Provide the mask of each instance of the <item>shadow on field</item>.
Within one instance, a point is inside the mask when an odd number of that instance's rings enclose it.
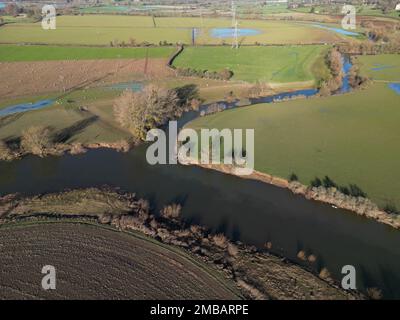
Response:
[[[181,87],[176,88],[175,91],[178,97],[180,105],[181,104],[182,105],[193,99],[198,99],[199,97],[199,91],[197,85],[193,84],[189,84]]]
[[[70,126],[63,129],[59,131],[55,134],[54,139],[55,142],[64,143],[68,140],[75,135],[79,134],[81,132],[86,128],[98,120],[99,117],[94,115],[95,116],[92,116],[77,122]]]

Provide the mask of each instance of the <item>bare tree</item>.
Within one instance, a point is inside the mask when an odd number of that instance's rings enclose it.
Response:
[[[51,147],[52,143],[50,132],[48,129],[40,126],[35,127],[31,127],[23,131],[21,141],[21,146],[24,151],[30,153],[41,156],[45,154],[46,150]]]
[[[134,92],[130,90],[124,91],[121,96],[117,98],[114,104],[114,114],[117,121],[120,125],[130,130],[135,138],[141,140],[145,140],[148,131],[161,125],[173,118],[178,106],[178,98],[175,91],[169,90],[153,85],[149,85],[141,92]]]
[[[12,153],[7,144],[2,140],[0,140],[0,160],[8,160],[12,155]]]

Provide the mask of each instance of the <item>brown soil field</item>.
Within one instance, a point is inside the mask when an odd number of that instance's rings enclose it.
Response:
[[[32,225],[17,225],[0,229],[0,258],[1,262],[0,277],[0,299],[234,299],[238,298],[227,279],[224,284],[217,278],[218,273],[180,251],[136,235],[119,232],[92,225],[69,223],[44,223]],[[56,289],[46,291],[41,288],[42,275],[41,270],[44,265],[53,265],[56,270]]]
[[[144,75],[154,78],[163,77],[174,73],[166,66],[168,60],[164,59],[150,59],[146,65],[146,59],[113,59],[115,60],[106,59],[102,60],[51,61],[19,62],[4,62],[0,63],[0,97],[5,98],[34,95],[53,92],[59,92],[63,93],[76,88],[81,88],[96,84],[108,84],[126,80],[135,75]]]

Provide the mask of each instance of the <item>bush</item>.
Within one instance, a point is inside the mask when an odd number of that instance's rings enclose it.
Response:
[[[292,173],[289,178],[290,183],[291,182],[298,181],[299,180],[297,175],[293,173]]]
[[[348,187],[339,187],[339,191],[344,194],[346,195],[350,195],[350,191]]]
[[[327,176],[325,176],[323,180],[323,186],[326,188],[337,188],[337,184],[331,179]]]
[[[239,250],[237,246],[231,243],[228,243],[227,249],[230,256],[235,257],[237,257],[239,253]]]
[[[315,263],[317,259],[317,258],[314,254],[310,254],[312,255],[308,256],[307,260],[311,263]]]
[[[160,213],[161,213],[161,216],[168,219],[176,219],[180,217],[182,208],[183,207],[179,204],[174,204],[176,203],[169,205],[168,205],[163,208]]]
[[[318,188],[318,187],[322,186],[322,182],[317,176],[315,179],[311,181],[311,186],[314,187]]]
[[[399,212],[394,204],[387,204],[385,205],[383,210],[388,213],[393,214],[399,214]]]
[[[121,96],[116,99],[114,105],[114,115],[118,123],[122,126],[130,130],[134,138],[138,140],[145,140],[148,131],[161,125],[174,118],[178,108],[178,102],[179,100],[175,91],[161,88],[154,85],[149,85],[141,92],[134,92],[130,90],[124,91]]]
[[[370,299],[374,300],[378,300],[382,299],[383,296],[381,290],[380,290],[377,288],[367,288],[367,295],[368,295]]]
[[[249,88],[247,92],[247,96],[250,98],[257,98],[261,96],[264,96],[271,93],[271,89],[272,89],[267,83],[257,82],[257,83]]]
[[[324,268],[320,271],[319,276],[320,278],[326,280],[330,279],[331,275],[327,268]]]
[[[25,152],[34,154],[35,155],[43,156],[46,152],[46,150],[52,146],[52,141],[50,131],[46,128],[39,126],[35,127],[31,127],[23,131],[21,139],[21,147]]]
[[[212,237],[212,238],[214,242],[218,247],[225,248],[227,246],[228,242],[227,238],[222,234],[217,234]]]
[[[303,261],[306,261],[307,257],[305,252],[302,250],[298,252],[297,257],[299,259]]]
[[[367,196],[367,194],[361,190],[358,186],[354,184],[350,184],[350,195],[354,197],[359,197],[366,198]]]
[[[11,158],[12,157],[12,153],[10,149],[6,143],[4,141],[0,140],[0,160],[7,160]]]

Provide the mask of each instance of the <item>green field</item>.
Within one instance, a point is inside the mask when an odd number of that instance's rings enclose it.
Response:
[[[113,48],[89,47],[85,48],[79,47],[40,46],[39,46],[0,45],[0,61],[37,61],[60,60],[78,60],[101,59],[117,59],[119,58],[142,59],[147,57],[152,58],[168,58],[173,53],[175,49],[170,47],[129,48]]]
[[[57,30],[43,30],[40,23],[14,23],[0,27],[0,43],[64,44],[95,45],[109,45],[111,41],[115,40],[128,42],[133,39],[140,43],[145,42],[157,44],[163,40],[173,43],[180,42],[190,44],[192,40],[192,28],[199,28],[199,35],[196,40],[196,44],[219,44],[224,40],[210,37],[210,29],[218,27],[231,27],[231,19],[219,18],[187,18],[181,17],[177,18],[163,17],[155,19],[156,26],[154,26],[152,18],[145,16],[119,16],[116,20],[114,15],[85,15],[81,16],[57,16]],[[303,23],[284,21],[250,20],[241,20],[239,28],[252,28],[262,31],[260,35],[241,37],[240,42],[244,44],[252,44],[258,43],[275,44],[330,43],[343,39],[342,37],[330,31],[316,28]],[[225,42],[231,42],[233,39],[225,39]]]
[[[22,17],[6,16],[2,15],[4,16],[0,16],[1,19],[3,19],[3,22],[8,23],[30,23],[35,21],[34,18],[30,17]]]
[[[58,98],[55,94],[44,96],[30,97],[4,101],[0,103],[0,109],[12,105],[45,99],[53,99],[57,102],[51,106],[38,110],[16,114],[0,118],[0,140],[14,138],[18,138],[26,128],[33,126],[44,126],[50,128],[54,134],[73,128],[80,127],[79,130],[71,130],[75,133],[66,142],[70,143],[77,142],[85,143],[108,142],[116,142],[121,140],[130,138],[130,134],[120,128],[118,124],[114,121],[113,112],[113,100],[121,91],[99,88],[93,88],[71,92],[62,98]],[[79,110],[79,106],[84,106],[89,110],[85,112]]]
[[[234,79],[252,82],[257,80],[274,83],[312,81],[316,79],[312,72],[313,65],[323,58],[323,54],[327,48],[323,46],[279,46],[257,47],[243,47],[238,50],[234,50],[226,46],[224,47],[190,47],[185,49],[182,54],[178,56],[174,63],[176,67],[192,68],[198,70],[202,70],[219,71],[226,68],[234,71]]]
[[[398,168],[400,161],[399,139],[400,135],[400,96],[388,88],[386,83],[376,83],[367,89],[339,96],[295,100],[281,103],[256,105],[232,110],[197,119],[188,126],[195,128],[255,128],[255,170],[287,178],[294,172],[304,184],[308,184],[316,177],[322,178],[327,175],[340,185],[356,184],[364,190],[371,199],[382,205],[393,203],[400,209],[400,172]]]
[[[357,58],[361,65],[362,72],[371,78],[375,80],[400,81],[400,55],[396,54],[387,54],[383,55],[360,56]]]

